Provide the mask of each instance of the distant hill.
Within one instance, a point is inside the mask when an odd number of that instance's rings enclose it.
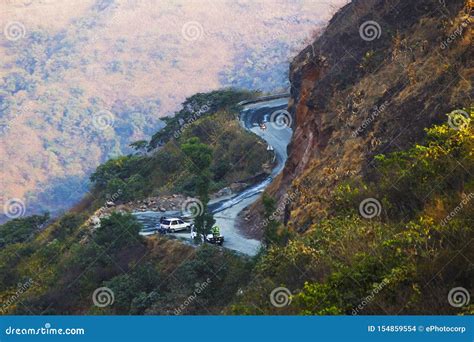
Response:
[[[149,136],[164,125],[159,118],[174,112],[185,98],[195,93],[229,86],[270,91],[287,87],[288,62],[337,7],[306,1],[295,3],[283,3],[243,1],[185,1],[181,2],[114,0],[82,1],[36,0],[2,1],[0,49],[0,122],[1,198],[3,202],[12,198],[23,199],[28,214],[43,210],[58,211],[68,207],[82,196],[88,187],[87,176],[99,163],[111,157],[129,152],[128,145],[132,142]]]

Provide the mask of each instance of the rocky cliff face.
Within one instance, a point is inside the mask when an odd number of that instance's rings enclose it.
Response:
[[[348,178],[369,178],[378,176],[372,160],[374,155],[404,148],[424,137],[424,128],[447,119],[446,114],[455,109],[469,108],[472,104],[473,92],[472,3],[464,0],[443,1],[433,0],[410,1],[380,0],[360,0],[346,5],[335,15],[322,35],[295,58],[290,67],[291,97],[289,109],[294,115],[294,135],[289,150],[289,158],[277,190],[272,190],[278,194],[297,189],[298,197],[289,207],[290,226],[299,231],[303,231],[328,213],[327,201],[336,185]]]

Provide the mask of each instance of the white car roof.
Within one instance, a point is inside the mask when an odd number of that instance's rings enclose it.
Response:
[[[175,217],[169,218],[171,217],[167,217],[163,219],[166,220],[183,220],[179,218],[173,218]]]

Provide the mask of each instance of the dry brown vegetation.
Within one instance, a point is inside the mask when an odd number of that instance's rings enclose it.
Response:
[[[185,98],[196,93],[227,86],[258,89],[269,91],[287,86],[287,60],[298,52],[310,31],[328,19],[328,4],[311,1],[294,3],[258,1],[226,1],[72,0],[0,0],[0,31],[13,22],[23,24],[25,36],[21,39],[9,42],[3,34],[0,40],[0,104],[0,145],[2,200],[14,197],[26,199],[29,214],[42,209],[55,210],[67,207],[79,199],[87,186],[85,176],[106,158],[128,152],[128,143],[152,135],[160,126],[159,118],[172,113]],[[91,123],[92,115],[105,109],[113,113],[115,119],[112,129],[96,130]],[[182,33],[183,25],[197,21],[197,40],[186,40]]]

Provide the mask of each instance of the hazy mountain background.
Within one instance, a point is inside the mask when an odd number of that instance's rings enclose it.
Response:
[[[163,125],[159,118],[173,113],[185,98],[195,93],[230,86],[274,92],[288,89],[288,64],[291,58],[317,34],[318,30],[345,1],[341,0],[322,2],[312,0],[290,1],[233,1],[69,0],[0,0],[0,61],[0,154],[1,202],[17,197],[25,202],[27,215],[44,210],[55,212],[65,209],[80,198],[88,188],[88,175],[99,163],[112,156],[129,152],[128,146],[131,142],[148,137]]]

